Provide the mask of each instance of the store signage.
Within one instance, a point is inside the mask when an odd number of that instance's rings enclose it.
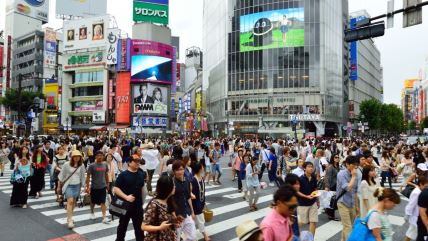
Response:
[[[168,5],[160,4],[156,4],[144,2],[134,1],[133,10],[133,20],[136,22],[146,22],[162,24],[168,25],[169,9]]]
[[[169,118],[163,117],[133,117],[133,121],[132,125],[135,127],[167,127],[168,119]]]
[[[292,121],[296,120],[297,121],[321,121],[321,115],[317,114],[290,114],[289,116],[289,120]]]
[[[49,10],[49,1],[47,0],[15,0],[11,1],[8,1],[13,5],[14,11],[20,14],[33,18],[40,20],[43,24],[48,22]],[[8,6],[7,7],[7,11],[12,6],[10,5]]]
[[[105,112],[103,111],[94,111],[92,117],[92,122],[95,123],[105,123]]]
[[[108,41],[107,50],[107,57],[106,57],[108,66],[109,65],[113,65],[117,64],[118,52],[117,50],[118,46],[117,44],[118,42],[120,30],[118,29],[110,29],[108,32],[107,43]]]
[[[115,105],[116,113],[116,123],[127,124],[131,123],[130,122],[131,97],[130,80],[130,73],[128,72],[119,72],[116,76],[116,107]]]
[[[109,110],[112,110],[113,108],[113,98],[114,94],[113,89],[113,81],[111,78],[109,81],[109,87],[108,85],[109,89],[108,91],[109,95],[108,93],[109,101],[109,107],[108,105]]]
[[[103,65],[105,64],[103,57],[103,52],[98,52],[90,54],[72,55],[67,58],[67,65],[64,67],[65,69],[83,67],[88,67],[92,66]]]
[[[134,104],[134,113],[137,114],[168,114],[167,109],[167,105],[166,105],[162,103],[145,103],[143,104]]]
[[[117,49],[117,54],[118,58],[117,65],[117,70],[120,71],[129,71],[130,67],[130,54],[131,40],[129,39],[120,39],[118,40]]]

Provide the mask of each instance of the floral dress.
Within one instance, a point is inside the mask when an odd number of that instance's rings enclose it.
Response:
[[[169,214],[167,210],[167,206],[161,203],[157,199],[153,199],[149,204],[146,209],[144,217],[144,223],[148,225],[159,226],[162,222],[167,221],[171,222],[172,218],[171,214]],[[173,224],[171,227],[165,230],[160,231],[156,232],[148,232],[144,240],[147,241],[168,241],[175,240],[175,232],[173,229]]]

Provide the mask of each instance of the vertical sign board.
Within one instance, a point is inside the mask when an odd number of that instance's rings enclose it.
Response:
[[[175,94],[176,92],[176,88],[177,74],[177,65],[176,60],[177,48],[175,47],[173,47],[173,51],[172,68],[172,84],[171,93]]]
[[[422,7],[418,8],[418,9],[403,13],[403,28],[412,26],[417,25],[422,23]],[[403,0],[403,7],[404,9],[409,7],[412,6],[422,3],[422,0]]]
[[[118,42],[120,31],[119,29],[109,29],[107,34],[107,58],[106,56],[107,61],[107,65],[113,65],[117,64],[118,60]]]
[[[127,39],[119,39],[117,45],[117,54],[118,58],[117,65],[117,71],[121,72],[122,71],[129,71],[130,69],[130,55],[131,41],[128,37]]]
[[[357,41],[355,41],[350,43],[350,80],[354,81],[358,80],[358,62],[357,57],[358,53],[357,48]],[[357,26],[357,20],[356,18],[352,18],[350,21],[350,29],[355,29]]]
[[[108,92],[109,90],[108,99],[109,97],[108,108],[110,110],[114,109],[113,108],[113,98],[114,94],[113,89],[113,81],[111,78],[109,81]]]
[[[56,55],[57,49],[56,32],[50,29],[46,29],[45,32],[45,39],[44,58],[44,65],[46,66],[55,67],[56,65]]]
[[[130,72],[121,72],[116,74],[116,123],[125,124],[130,124],[130,116],[131,108],[130,110],[131,104],[131,99],[130,101],[131,96],[130,89],[130,78],[131,80]]]

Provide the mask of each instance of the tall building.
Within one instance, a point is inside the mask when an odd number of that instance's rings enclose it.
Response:
[[[415,86],[419,86],[419,81],[418,77],[413,79],[408,79],[404,81],[404,87],[402,91],[401,104],[404,117],[404,121],[406,124],[410,121],[414,121],[416,120],[415,107]]]
[[[216,134],[228,133],[232,123],[235,134],[260,134],[273,136],[292,135],[292,125],[297,124],[298,132],[318,136],[340,134],[345,117],[344,113],[347,89],[345,88],[348,77],[347,69],[348,62],[346,50],[348,45],[343,42],[344,29],[348,24],[348,8],[347,1],[335,0],[325,0],[317,1],[307,0],[291,1],[287,0],[249,1],[244,0],[222,1],[213,1],[205,0],[203,21],[204,81],[209,83],[207,109],[214,117],[212,128]]]
[[[372,39],[368,39],[348,44],[350,47],[350,70],[349,93],[349,104],[348,115],[351,120],[357,118],[360,113],[360,105],[364,100],[375,99],[383,103],[383,75],[381,63],[381,57],[380,52]],[[354,24],[361,19],[366,18],[370,18],[370,15],[364,10],[356,12],[350,13],[350,25]]]

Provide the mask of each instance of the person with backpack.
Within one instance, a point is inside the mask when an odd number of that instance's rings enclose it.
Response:
[[[71,159],[64,164],[58,176],[59,182],[57,189],[57,193],[63,193],[64,197],[67,201],[67,225],[69,229],[74,228],[74,224],[72,218],[75,205],[79,196],[80,196],[81,190],[84,186],[85,182],[85,173],[86,171],[83,162],[83,157],[80,151],[73,151],[71,154]]]
[[[86,184],[86,193],[90,194],[91,199],[90,208],[91,210],[90,219],[93,220],[96,218],[94,213],[94,209],[95,205],[100,205],[102,213],[102,222],[107,225],[110,221],[106,216],[107,209],[105,204],[108,190],[109,186],[107,185],[109,182],[109,169],[108,164],[102,161],[104,156],[102,151],[98,151],[95,156],[95,162],[89,165],[87,169]]]
[[[31,163],[29,160],[29,156],[27,155],[28,156],[23,156],[16,165],[14,170],[15,174],[15,182],[12,184],[13,186],[12,192],[10,200],[10,205],[13,206],[20,206],[24,209],[28,208],[27,204],[28,196],[28,188],[30,177],[31,179],[32,167]],[[17,174],[19,174],[21,180],[16,180],[17,178]],[[26,148],[25,146],[23,149]]]
[[[397,192],[393,189],[380,187],[375,191],[374,196],[377,198],[378,202],[367,214],[367,225],[368,229],[372,231],[374,238],[375,236],[376,241],[392,241],[392,233],[393,235],[392,227],[386,213],[386,211],[392,210],[395,206],[399,204],[401,200]]]
[[[136,241],[144,241],[144,233],[141,229],[144,214],[143,207],[144,182],[145,178],[145,173],[140,168],[141,158],[136,155],[132,155],[130,160],[128,164],[128,169],[120,173],[116,180],[115,185],[113,192],[116,197],[129,203],[130,207],[124,216],[120,217],[119,222],[117,229],[117,234],[116,241],[124,241],[130,219],[132,219],[134,229],[135,237]]]
[[[57,197],[56,201],[58,202],[62,201],[59,199],[61,199],[62,193],[56,191],[59,185],[59,183],[58,176],[61,171],[64,164],[69,161],[69,158],[67,154],[66,156],[63,146],[59,145],[57,149],[57,153],[59,153],[53,157],[52,167],[53,171],[52,179],[53,179],[55,186],[55,193]]]
[[[149,203],[146,208],[144,215],[144,220],[140,228],[147,233],[144,240],[147,241],[168,241],[176,239],[175,226],[176,221],[173,217],[168,211],[168,208],[171,203],[171,198],[175,191],[174,186],[174,182],[172,178],[166,175],[164,175],[159,177],[156,188],[156,196]]]

